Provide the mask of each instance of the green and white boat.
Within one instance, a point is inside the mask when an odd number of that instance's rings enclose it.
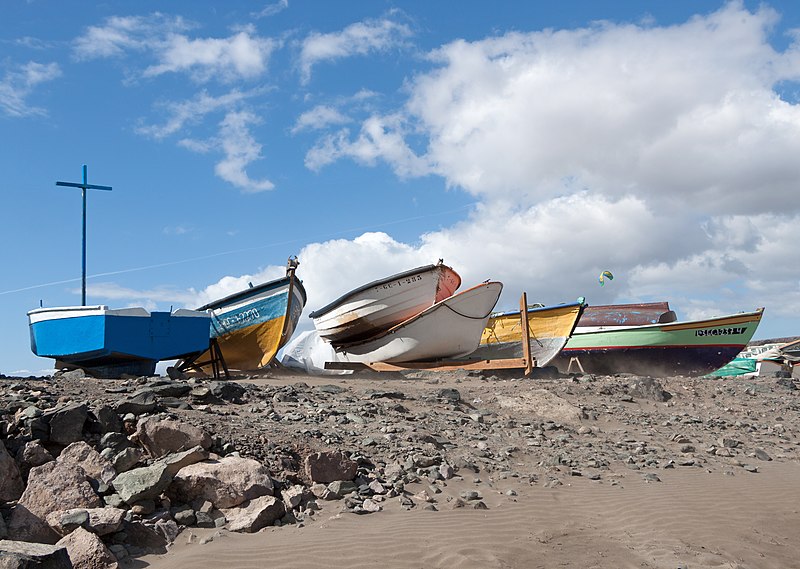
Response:
[[[661,323],[636,326],[613,326],[577,327],[558,358],[552,363],[564,371],[568,371],[571,358],[578,358],[574,362],[587,373],[603,374],[626,373],[663,377],[675,375],[705,375],[723,366],[735,358],[752,338],[763,315],[763,307],[754,311],[701,320]]]

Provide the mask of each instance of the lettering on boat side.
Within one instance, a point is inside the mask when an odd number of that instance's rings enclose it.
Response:
[[[730,335],[739,335],[745,333],[748,327],[735,327],[733,328],[718,328],[698,330],[694,331],[696,336],[707,336]]]
[[[423,280],[423,276],[419,275],[409,277],[388,283],[386,283],[380,286],[376,287],[376,290],[388,290],[397,287],[399,287]]]
[[[260,315],[260,314],[257,308],[251,308],[242,312],[224,318],[220,321],[225,328],[230,327],[252,320],[256,320]]]

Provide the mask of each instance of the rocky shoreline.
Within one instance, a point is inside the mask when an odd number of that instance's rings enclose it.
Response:
[[[24,568],[47,559],[48,567],[115,567],[147,554],[164,553],[178,535],[195,527],[254,533],[266,527],[313,524],[324,513],[378,514],[390,504],[408,509],[491,508],[498,481],[506,480],[553,489],[577,479],[613,485],[631,475],[656,484],[663,469],[702,469],[711,473],[753,476],[769,461],[797,462],[800,457],[800,399],[794,378],[774,376],[751,379],[661,378],[548,374],[538,370],[542,377],[525,379],[512,373],[457,372],[360,373],[349,376],[306,376],[279,369],[226,381],[161,377],[96,380],[76,371],[45,378],[0,377],[0,437],[0,500],[0,556]]]

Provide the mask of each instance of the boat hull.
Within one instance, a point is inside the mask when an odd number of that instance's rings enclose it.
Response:
[[[459,275],[451,268],[441,264],[418,268],[373,282],[354,290],[310,315],[321,338],[335,345],[357,342],[374,336],[412,317],[438,302],[452,296],[461,283]]]
[[[582,302],[562,305],[530,308],[528,312],[529,341],[531,357],[535,358],[537,367],[543,367],[549,364],[564,348],[585,308]],[[471,355],[483,359],[503,359],[523,357],[522,335],[520,311],[512,311],[492,315],[483,331],[479,348]]]
[[[270,364],[281,347],[289,340],[295,329],[306,301],[306,293],[300,281],[292,273],[283,278],[260,285],[201,307],[211,312],[211,338],[216,340],[228,369],[252,370],[264,367]],[[202,362],[210,358],[210,353],[204,353],[195,361]],[[204,371],[211,372],[211,366],[204,366]]]
[[[35,355],[55,359],[60,367],[82,368],[96,375],[112,375],[121,373],[152,374],[157,361],[180,358],[201,352],[208,347],[210,316],[204,312],[185,310],[170,312],[148,312],[142,308],[110,309],[106,306],[64,307],[36,309],[28,313],[31,348]]]
[[[379,362],[396,363],[422,361],[434,361],[439,359],[464,357],[475,351],[479,344],[482,332],[502,290],[502,284],[498,282],[487,282],[440,301],[417,315],[369,340],[344,346],[338,349],[337,360],[348,362],[375,363]]]
[[[694,321],[612,328],[590,331],[577,328],[559,357],[553,361],[563,371],[567,371],[570,358],[577,357],[585,372],[600,374],[629,373],[654,376],[691,375],[705,375],[721,367],[734,359],[750,340],[755,332],[763,314],[763,308],[752,312]]]

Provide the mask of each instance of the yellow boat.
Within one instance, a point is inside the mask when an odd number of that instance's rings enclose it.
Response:
[[[530,337],[531,356],[535,359],[536,367],[543,367],[549,364],[564,348],[586,306],[582,301],[576,303],[547,306],[536,305],[528,308],[528,322]],[[470,357],[491,360],[523,357],[522,332],[520,310],[492,314],[483,332],[479,348]]]

